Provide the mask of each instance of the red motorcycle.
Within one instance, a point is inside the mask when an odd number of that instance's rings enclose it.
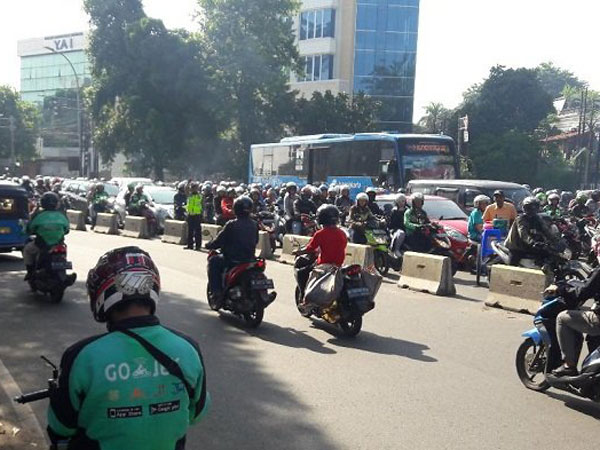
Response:
[[[317,229],[317,223],[314,216],[309,214],[301,214],[302,231],[302,235],[305,236],[312,237],[316,233]]]
[[[243,318],[248,326],[254,328],[258,327],[263,319],[265,308],[275,300],[277,293],[268,291],[274,289],[274,282],[265,276],[266,264],[264,259],[260,258],[253,261],[237,265],[227,271],[223,277],[223,301],[218,303],[210,288],[210,284],[207,285],[207,295],[209,306],[216,311],[222,309],[230,311],[234,314]],[[219,255],[219,251],[211,251],[208,256],[208,260]]]

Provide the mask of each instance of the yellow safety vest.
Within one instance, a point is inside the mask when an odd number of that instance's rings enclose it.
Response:
[[[192,194],[188,197],[186,209],[189,215],[198,215],[202,214],[203,208],[203,197],[199,194]]]

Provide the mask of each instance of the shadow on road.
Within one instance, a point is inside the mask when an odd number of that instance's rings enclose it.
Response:
[[[0,273],[7,272],[16,272],[25,270],[24,264],[21,255],[17,256],[16,254],[0,254]]]
[[[566,407],[594,418],[596,419],[600,419],[600,406],[592,402],[592,400],[588,400],[581,398],[576,397],[571,395],[559,392],[551,391],[547,391],[546,394],[547,396],[559,401],[562,401]]]

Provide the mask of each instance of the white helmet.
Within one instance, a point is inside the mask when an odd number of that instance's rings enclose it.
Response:
[[[399,207],[404,207],[406,204],[406,196],[403,194],[401,193],[395,196],[394,203]]]
[[[356,201],[357,203],[361,200],[369,201],[369,198],[367,194],[365,193],[359,193],[356,197]]]
[[[422,204],[424,204],[425,198],[423,194],[419,192],[416,193],[412,195],[412,200],[420,200]]]
[[[491,199],[488,196],[484,195],[479,195],[475,197],[473,203],[475,207],[478,207],[482,201],[486,203],[489,204],[491,203]]]

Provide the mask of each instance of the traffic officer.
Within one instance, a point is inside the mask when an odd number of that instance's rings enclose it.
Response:
[[[186,249],[194,249],[200,251],[202,244],[202,227],[203,197],[199,190],[199,183],[195,182],[192,182],[190,187],[191,191],[187,199],[187,204],[186,206],[187,214],[188,234],[187,245]]]

